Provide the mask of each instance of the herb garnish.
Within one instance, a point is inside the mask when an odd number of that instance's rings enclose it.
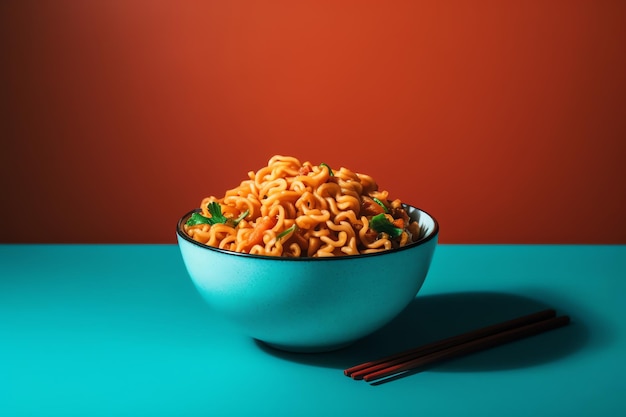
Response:
[[[212,225],[220,223],[221,224],[226,224],[232,227],[236,227],[240,221],[244,219],[249,213],[249,210],[247,210],[241,214],[238,218],[232,219],[225,217],[222,213],[220,204],[216,202],[210,202],[207,207],[211,217],[206,217],[197,212],[193,213],[186,223],[188,226],[192,226],[202,224],[207,224]]]
[[[330,166],[327,164],[322,162],[320,165],[320,167],[326,167],[328,169],[329,173],[329,174],[331,177],[334,176],[334,173]]]
[[[374,216],[370,221],[371,228],[380,233],[384,232],[388,234],[392,238],[398,237],[403,233],[403,229],[397,227],[392,224],[383,213]]]
[[[294,224],[292,226],[286,229],[277,235],[276,239],[279,240],[284,237],[293,232],[297,230],[297,226],[298,225]]]
[[[382,201],[375,197],[371,197],[375,202],[383,208],[385,213],[388,213],[388,209],[387,208]]]

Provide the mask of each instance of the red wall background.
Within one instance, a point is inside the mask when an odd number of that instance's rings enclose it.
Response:
[[[2,200],[0,232],[2,242],[173,242],[176,220],[207,195],[224,193],[278,153],[368,173],[395,196],[427,210],[441,221],[441,243],[626,243],[626,143],[626,2],[617,0],[445,1],[317,1],[7,0],[0,2],[0,112]]]

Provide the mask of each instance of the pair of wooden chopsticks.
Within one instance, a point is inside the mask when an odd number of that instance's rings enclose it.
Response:
[[[556,317],[556,311],[552,309],[547,309],[535,313],[475,330],[402,352],[383,358],[358,365],[344,370],[344,374],[356,380],[364,380],[368,382],[390,377],[406,372],[429,366],[450,359],[493,347],[498,345],[534,335],[566,325],[571,321],[568,316]]]

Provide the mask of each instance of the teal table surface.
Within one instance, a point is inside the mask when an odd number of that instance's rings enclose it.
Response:
[[[0,245],[0,416],[337,416],[611,416],[626,415],[626,246],[552,245],[439,245],[425,284],[415,300],[391,324],[345,349],[321,354],[298,354],[276,351],[248,338],[213,313],[191,284],[176,245]],[[569,326],[450,361],[377,386],[343,376],[343,369],[361,362],[550,306],[572,318]]]

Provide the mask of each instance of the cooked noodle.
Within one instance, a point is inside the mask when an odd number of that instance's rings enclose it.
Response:
[[[346,168],[333,170],[325,164],[314,165],[309,162],[300,163],[295,157],[276,155],[269,160],[268,165],[255,172],[249,171],[247,180],[242,181],[238,187],[228,190],[222,198],[211,196],[202,200],[199,213],[200,224],[190,221],[182,227],[189,237],[203,244],[236,252],[279,257],[320,257],[354,255],[378,252],[407,245],[418,239],[420,228],[418,223],[409,218],[400,200],[389,200],[388,192],[378,190],[378,186],[371,176],[355,173]],[[378,226],[379,231],[372,227],[372,221],[385,224],[389,229]],[[223,219],[211,210],[211,205],[221,211]]]

